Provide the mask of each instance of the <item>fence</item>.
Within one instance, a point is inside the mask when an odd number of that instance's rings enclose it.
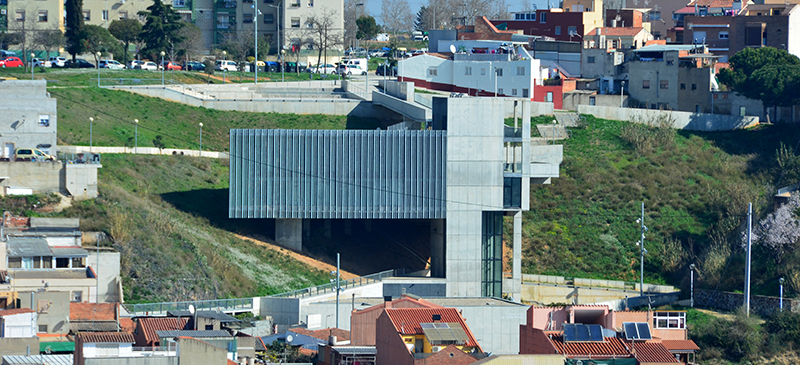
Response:
[[[253,308],[253,298],[233,298],[229,299],[206,300],[198,301],[172,302],[135,304],[124,304],[123,306],[134,316],[161,314],[165,314],[169,311],[188,311],[190,305],[193,305],[197,311],[209,310],[230,311],[251,311]]]
[[[717,308],[733,312],[744,305],[744,294],[738,293],[716,291],[695,289],[694,303],[696,307],[704,307]],[[769,316],[780,311],[780,298],[778,297],[751,295],[750,300],[750,311],[761,316]],[[783,297],[783,309],[795,313],[800,313],[800,300],[787,298]]]
[[[395,270],[388,270],[381,272],[348,280],[340,281],[340,288],[343,290],[354,287],[357,287],[374,283],[380,282],[385,278],[393,277],[397,276]],[[319,295],[331,292],[335,292],[336,284],[333,283],[282,293],[270,296],[274,298],[301,298],[314,295]]]
[[[170,78],[165,78],[162,83],[162,78],[100,78],[100,85],[103,86],[132,86],[155,85],[170,85],[179,84],[181,83]],[[97,81],[97,78],[93,78],[92,80]]]

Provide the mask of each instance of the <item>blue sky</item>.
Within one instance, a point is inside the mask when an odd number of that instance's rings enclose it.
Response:
[[[382,0],[363,0],[369,13],[373,16],[380,22],[381,8]],[[429,2],[426,0],[408,0],[413,14],[417,13],[421,6],[425,5]],[[510,5],[509,12],[522,11],[522,0],[506,0],[506,3]],[[547,5],[547,0],[530,0],[531,4],[536,4],[538,8],[545,8]]]

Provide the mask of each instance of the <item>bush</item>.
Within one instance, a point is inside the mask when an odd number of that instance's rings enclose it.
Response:
[[[743,309],[740,309],[732,321],[720,318],[714,318],[706,322],[699,322],[690,327],[691,338],[696,342],[701,349],[698,355],[700,359],[707,360],[719,358],[720,356],[729,361],[738,362],[744,360],[752,360],[759,356],[766,337],[762,331],[755,316],[747,317]]]
[[[766,331],[776,338],[778,343],[782,343],[784,347],[788,347],[795,350],[800,344],[800,314],[784,311],[772,316],[765,324]]]

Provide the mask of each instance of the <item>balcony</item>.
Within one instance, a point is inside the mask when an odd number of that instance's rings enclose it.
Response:
[[[218,1],[216,4],[217,8],[231,9],[235,9],[237,6],[237,2],[235,1]]]

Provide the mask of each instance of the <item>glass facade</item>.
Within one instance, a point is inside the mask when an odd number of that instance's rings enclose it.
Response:
[[[502,260],[503,212],[482,212],[482,263],[481,261],[482,273],[481,277],[482,283],[482,296],[502,298]]]

